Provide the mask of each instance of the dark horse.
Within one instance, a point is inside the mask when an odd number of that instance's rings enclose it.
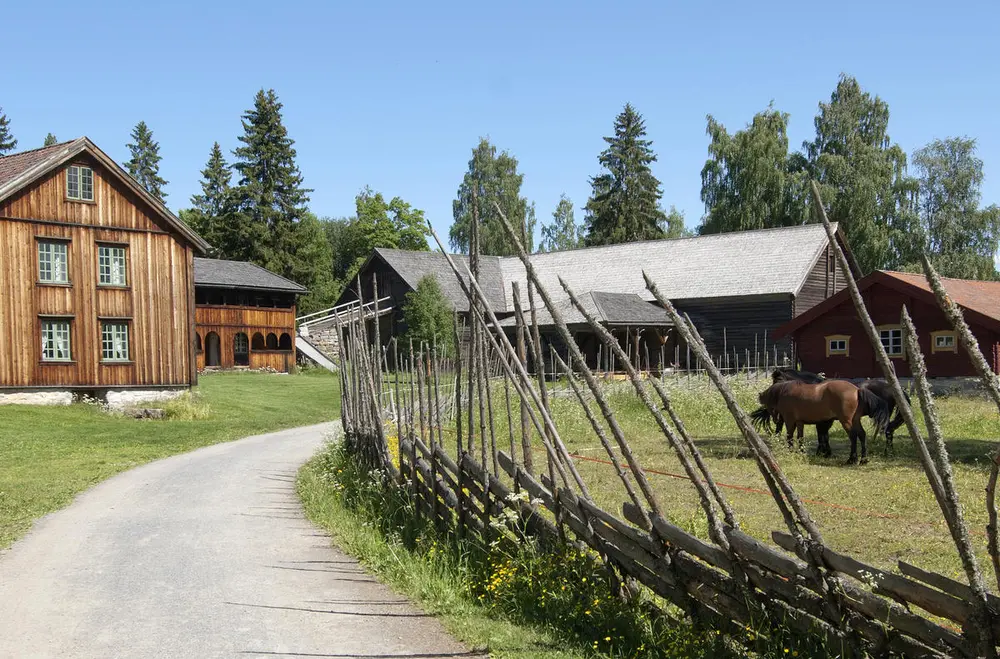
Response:
[[[888,404],[890,417],[895,411],[895,415],[885,426],[876,426],[876,433],[880,430],[884,432],[886,440],[886,453],[892,449],[894,433],[904,422],[901,410],[897,409],[896,401],[890,384],[884,380],[875,379],[858,378],[847,380],[861,389],[865,389],[873,393]],[[772,374],[772,381],[775,383],[783,381],[796,381],[808,383],[818,383],[825,380],[824,376],[806,371],[800,371],[792,369],[776,369]],[[775,414],[773,420],[776,427],[776,432],[781,433],[783,422],[779,415]],[[910,398],[904,390],[904,396],[909,405]],[[817,424],[817,432],[822,434],[821,424]]]
[[[867,460],[866,434],[861,422],[862,416],[871,416],[879,427],[885,426],[889,415],[887,403],[869,391],[860,389],[851,383],[841,380],[827,380],[814,385],[797,381],[784,381],[773,384],[758,397],[762,407],[751,414],[752,421],[760,428],[770,429],[773,413],[777,411],[787,427],[787,440],[791,446],[796,429],[801,444],[804,424],[817,424],[820,437],[819,451],[828,456],[832,454],[829,444],[828,430],[834,421],[839,421],[851,439],[851,451],[848,464],[858,462],[857,444],[860,439],[861,447],[860,463],[865,464]]]

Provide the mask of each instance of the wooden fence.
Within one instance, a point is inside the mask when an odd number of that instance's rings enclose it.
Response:
[[[551,382],[544,372],[530,375],[525,366],[541,348],[534,318],[537,296],[566,338],[570,338],[557,306],[535,276],[528,254],[519,251],[528,275],[528,312],[518,312],[516,337],[509,341],[477,284],[476,227],[473,222],[473,255],[468,273],[448,258],[470,301],[471,345],[465,357],[445,363],[434,346],[393,346],[391,367],[377,349],[383,337],[369,337],[364,323],[344,323],[341,344],[343,419],[348,446],[362,459],[386,474],[386,486],[406,488],[421,514],[452,533],[490,535],[502,524],[549,543],[573,542],[593,550],[623,583],[639,584],[687,612],[694,620],[744,639],[743,627],[766,620],[822,638],[831,653],[842,656],[995,657],[1000,636],[1000,601],[989,589],[970,543],[912,323],[904,308],[902,322],[916,390],[927,426],[918,427],[817,198],[817,205],[863,323],[894,390],[923,467],[968,577],[962,582],[899,561],[899,573],[890,573],[830,549],[766,443],[755,430],[688,319],[678,314],[647,276],[648,290],[664,307],[722,395],[784,521],[785,529],[773,532],[771,545],[741,532],[738,519],[659,380],[637,373],[623,353],[616,357],[696,489],[709,531],[706,541],[670,523],[601,386],[569,339],[569,363],[554,359],[616,471],[624,493],[620,511],[597,506],[557,430],[550,401]],[[1000,388],[955,305],[947,298],[934,270],[925,259],[925,273],[999,409]],[[985,485],[990,524],[986,531],[995,579],[1000,580],[995,493],[999,456]],[[609,351],[622,351],[617,341],[591,317],[586,318]],[[565,291],[581,314],[588,314],[565,283]],[[541,444],[545,464],[534,464],[533,450]],[[398,463],[389,449],[398,441]]]

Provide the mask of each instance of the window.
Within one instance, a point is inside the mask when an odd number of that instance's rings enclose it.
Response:
[[[69,283],[68,274],[68,244],[64,242],[50,241],[38,241],[38,263],[39,269],[38,278],[41,283]]]
[[[197,353],[201,353],[203,350],[202,344],[202,340],[200,334],[195,333],[195,349]]]
[[[899,357],[903,355],[902,336],[902,329],[897,327],[895,328],[880,328],[880,340],[889,357]]]
[[[268,350],[279,350],[279,339],[275,333],[268,333],[266,340],[266,345]]]
[[[825,337],[826,345],[826,356],[849,356],[850,337],[846,335],[832,335]]]
[[[286,351],[292,351],[292,337],[287,333],[282,333],[279,340],[279,350]]]
[[[68,168],[67,173],[67,198],[75,200],[88,201],[94,201],[93,178],[93,170],[89,167],[74,165]]]
[[[106,286],[127,286],[126,267],[126,252],[124,247],[102,245],[98,245],[99,285]]]
[[[954,332],[950,331],[941,331],[937,332],[932,332],[932,353],[943,352],[957,352],[956,336]]]
[[[42,361],[71,361],[70,321],[66,320],[48,320],[42,319]]]
[[[129,340],[128,323],[123,321],[104,321],[102,325],[102,361],[109,362],[124,362],[129,361]]]
[[[239,331],[234,337],[233,351],[234,355],[234,364],[238,366],[244,366],[249,365],[249,349],[250,345],[247,335]]]

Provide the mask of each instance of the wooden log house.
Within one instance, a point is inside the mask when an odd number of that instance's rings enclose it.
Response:
[[[302,286],[251,263],[213,259],[195,258],[194,266],[196,308],[195,317],[195,337],[198,368],[236,368],[269,369],[287,373],[296,362],[295,339],[296,297],[307,290]]]
[[[191,387],[197,379],[194,333],[194,255],[208,250],[207,244],[85,136],[76,140],[0,158],[0,328],[0,397],[7,393],[51,390],[101,392],[113,389],[153,390]]]

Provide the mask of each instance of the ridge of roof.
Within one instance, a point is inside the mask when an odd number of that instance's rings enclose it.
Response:
[[[165,206],[163,202],[152,195],[118,164],[85,136],[73,140],[5,156],[0,159],[0,201],[28,185],[58,166],[82,152],[86,151],[151,207],[163,220],[201,253],[207,253],[211,246],[184,222]],[[22,159],[26,161],[21,167],[11,166],[12,159]],[[51,151],[43,156],[39,154]],[[8,171],[4,172],[4,164]]]

